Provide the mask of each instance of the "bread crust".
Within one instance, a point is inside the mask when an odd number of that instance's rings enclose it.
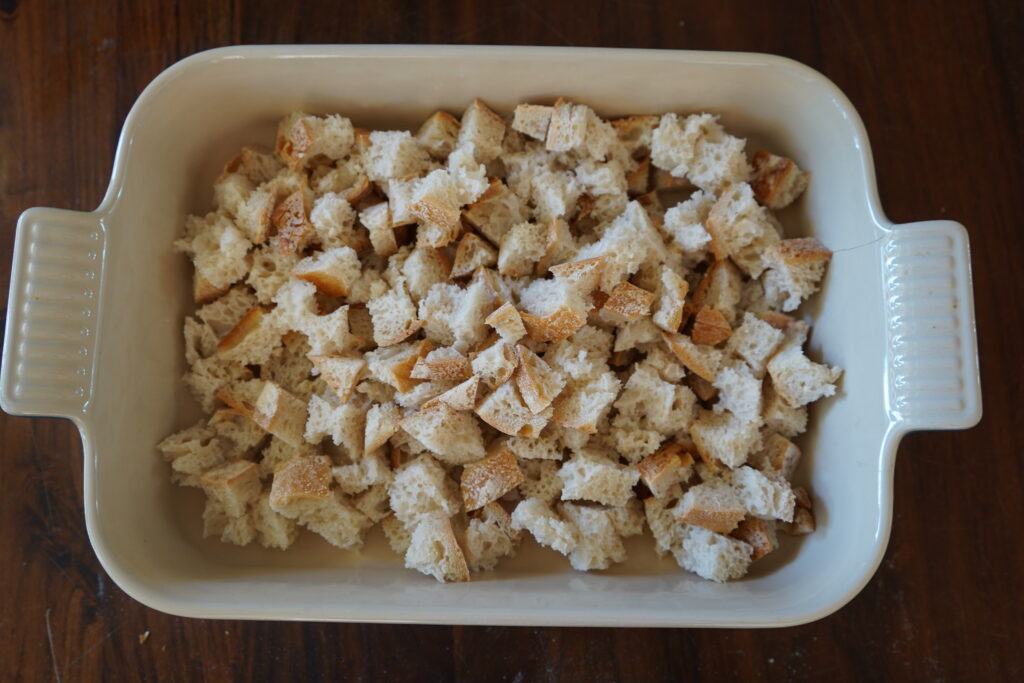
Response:
[[[258,329],[269,313],[269,309],[261,306],[257,306],[248,311],[233,328],[220,339],[217,344],[217,351],[222,352],[234,348],[243,342],[247,337]]]
[[[515,343],[527,333],[519,311],[509,301],[494,310],[485,320],[485,323],[495,329],[507,343]]]
[[[551,266],[549,269],[556,277],[573,283],[581,293],[589,293],[596,289],[602,277],[606,263],[606,257],[601,256]]]
[[[748,516],[731,532],[731,536],[747,543],[752,547],[751,562],[755,562],[777,548],[778,544],[774,536],[769,530],[765,521],[754,517]]]
[[[550,405],[564,386],[564,379],[556,373],[537,355],[522,345],[517,345],[516,352],[518,359],[518,365],[514,373],[514,377],[522,398],[533,414],[540,413]]]
[[[473,411],[476,406],[480,383],[479,375],[475,375],[423,404],[423,408],[427,408],[438,402],[446,403],[451,408],[458,411]]]
[[[692,314],[707,306],[720,310],[730,322],[736,317],[732,310],[725,307],[725,303],[734,299],[739,301],[739,291],[742,281],[742,275],[737,267],[728,259],[715,261],[709,268],[694,290],[691,300],[689,310]]]
[[[300,189],[290,194],[277,205],[271,217],[271,223],[277,230],[277,242],[278,250],[283,254],[289,254],[297,252],[312,234],[313,228],[309,221],[304,192]]]
[[[410,390],[422,381],[412,377],[412,371],[420,359],[424,357],[435,348],[432,342],[428,340],[421,340],[417,345],[414,352],[408,354],[401,360],[393,364],[390,369],[391,374],[396,386],[400,392],[406,392]]]
[[[763,321],[767,323],[777,330],[785,331],[790,324],[795,320],[792,317],[778,312],[768,311],[757,315]]]
[[[564,219],[559,216],[549,221],[545,229],[545,252],[536,265],[535,273],[539,276],[544,275],[552,264],[560,262],[562,257],[574,250],[573,245],[573,239],[568,225]]]
[[[252,419],[262,428],[292,446],[299,446],[303,444],[303,431],[305,426],[307,411],[305,403],[273,382],[266,382],[255,404]]]
[[[484,240],[472,232],[464,233],[457,246],[450,275],[451,278],[458,278],[467,276],[475,272],[477,268],[494,266],[497,262],[497,252]]]
[[[410,204],[411,213],[423,221],[429,222],[450,230],[458,226],[461,214],[458,205],[447,204],[434,197],[427,196]],[[448,242],[442,244],[432,244],[429,246],[445,246]]]
[[[203,305],[211,302],[217,299],[228,291],[231,287],[230,283],[221,287],[217,287],[201,276],[198,271],[194,274],[193,283],[193,300],[198,305]]]
[[[694,461],[693,456],[685,449],[684,445],[676,441],[669,441],[664,444],[654,453],[643,458],[637,465],[641,479],[651,492],[660,497],[665,495],[668,488],[679,481],[684,481],[686,473],[692,468]]]
[[[694,343],[709,346],[716,346],[727,340],[731,335],[733,331],[724,315],[715,308],[703,307],[697,312],[691,334]]]
[[[586,324],[586,316],[568,309],[562,309],[548,316],[540,317],[521,311],[520,315],[528,336],[535,341],[542,342],[553,342],[568,338]]]
[[[309,354],[308,357],[325,381],[335,392],[341,404],[348,402],[356,386],[365,373],[367,365],[364,359],[360,357],[351,357],[336,355],[319,355]]]
[[[653,316],[653,320],[662,330],[672,333],[678,332],[686,318],[687,303],[685,298],[689,292],[689,283],[673,271],[666,269],[667,273],[662,275],[662,297],[658,309]]]
[[[525,480],[525,476],[519,466],[517,457],[507,448],[501,447],[478,462],[469,464],[463,468],[460,485],[466,511],[471,512],[497,500],[520,484]]]
[[[431,361],[424,357],[418,359],[409,376],[415,379],[449,381],[461,382],[468,379],[472,376],[472,369],[469,359],[464,357],[439,359]]]
[[[711,347],[701,347],[694,344],[692,340],[681,334],[673,334],[662,332],[662,336],[667,346],[687,368],[708,382],[715,382],[721,362],[722,353]]]
[[[312,132],[306,115],[301,114],[297,117],[293,116],[283,120],[279,126],[275,146],[275,152],[293,171],[302,168],[304,154],[312,142]]]
[[[716,533],[727,534],[733,531],[746,515],[746,511],[742,506],[728,507],[722,507],[702,506],[698,504],[679,512],[678,518],[682,523],[702,527]]]
[[[807,178],[792,159],[771,154],[763,150],[758,150],[752,160],[754,170],[751,185],[756,199],[762,204],[774,209],[780,209],[786,207],[803,192],[807,184]]]
[[[330,496],[331,470],[333,464],[329,457],[321,455],[301,456],[289,461],[276,470],[271,488],[270,501],[272,509],[279,511],[287,508],[299,501],[324,500]]]
[[[804,237],[802,238],[794,238],[780,241],[774,248],[779,257],[783,262],[795,266],[799,266],[810,263],[828,262],[832,255],[831,251],[815,238]]]
[[[607,300],[604,304],[602,310],[617,314],[628,320],[635,320],[647,316],[656,297],[654,293],[635,286],[627,282],[622,282],[615,286]]]
[[[323,269],[304,269],[300,270],[297,266],[292,272],[292,276],[296,278],[313,284],[321,294],[332,297],[343,297],[348,295],[348,289],[345,282]]]

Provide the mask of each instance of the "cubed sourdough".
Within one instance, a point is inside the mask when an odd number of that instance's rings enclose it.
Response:
[[[460,122],[455,116],[443,111],[438,111],[426,119],[417,132],[416,137],[419,143],[432,157],[442,159],[447,157],[453,150],[460,131]]]
[[[506,448],[499,448],[495,452],[476,462],[466,465],[463,469],[461,479],[461,490],[466,511],[476,510],[498,499],[523,482],[525,478],[515,455]]]
[[[493,570],[501,558],[513,556],[518,548],[521,538],[521,533],[513,528],[511,516],[499,503],[493,502],[485,505],[478,511],[470,516],[464,535],[464,551],[470,571],[486,571]]]
[[[272,510],[288,518],[293,519],[337,547],[344,549],[352,549],[361,546],[364,533],[372,524],[368,518],[350,505],[339,491],[332,489],[331,459],[326,456],[307,456],[293,459],[275,471],[269,501]]]
[[[562,500],[586,500],[613,506],[621,506],[627,504],[633,494],[632,489],[639,479],[639,472],[634,468],[621,466],[610,458],[599,455],[574,455],[559,469],[559,476],[563,481]]]
[[[720,481],[710,481],[702,483],[687,490],[674,511],[677,518],[684,523],[701,527],[720,534],[729,534],[745,516],[747,512],[740,494],[730,484]]]
[[[498,253],[485,240],[470,232],[466,232],[459,242],[456,251],[450,275],[453,279],[470,275],[481,267],[494,267],[498,262]]]
[[[761,255],[762,262],[768,270],[764,279],[765,297],[773,302],[780,301],[782,310],[787,312],[795,310],[801,302],[816,291],[832,253],[817,240],[812,238],[796,238],[782,241],[774,244]]]
[[[407,527],[412,528],[429,515],[442,512],[446,517],[457,513],[460,507],[454,482],[448,477],[444,468],[431,455],[423,455],[398,468],[389,487],[390,504],[396,518]]]
[[[527,498],[518,504],[512,514],[512,529],[528,531],[539,544],[552,548],[564,554],[570,554],[579,542],[579,531],[577,527],[563,519],[551,508],[550,504],[538,498]]]
[[[841,370],[810,360],[804,349],[811,327],[794,311],[820,287],[832,252],[813,238],[785,239],[781,210],[807,190],[810,175],[788,157],[761,151],[748,160],[744,140],[730,134],[712,112],[631,115],[609,122],[585,104],[560,98],[499,113],[475,98],[460,116],[437,110],[413,131],[360,129],[340,114],[289,113],[279,125],[272,155],[247,146],[227,163],[214,183],[211,212],[188,217],[174,248],[191,259],[194,311],[184,322],[185,382],[206,416],[157,445],[175,483],[204,491],[203,534],[234,544],[286,549],[308,531],[339,548],[355,551],[377,523],[404,565],[443,582],[467,581],[472,573],[495,570],[525,542],[553,548],[574,570],[601,570],[627,560],[625,539],[650,528],[658,555],[670,554],[680,567],[715,582],[739,579],[786,536],[810,533],[815,525],[810,494],[790,484],[803,457],[793,440],[808,428],[808,404],[836,393]]]
[[[738,467],[744,464],[751,453],[759,449],[761,442],[759,428],[759,420],[747,421],[727,411],[721,412],[702,410],[690,430],[690,434],[700,454],[707,459],[718,461],[729,467]]]
[[[469,413],[455,410],[445,402],[437,402],[404,418],[400,427],[425,446],[441,461],[453,465],[461,465],[470,463],[480,459],[486,454],[479,425]]]
[[[839,369],[810,361],[799,346],[789,346],[776,354],[768,363],[767,368],[776,392],[791,406],[798,408],[825,396],[832,396],[835,392],[835,384],[841,373]]]
[[[793,202],[808,186],[809,174],[799,168],[793,160],[760,150],[753,157],[753,178],[751,183],[757,200],[771,209],[781,209]]]
[[[512,128],[534,139],[544,141],[547,137],[548,129],[554,108],[549,106],[529,104],[520,104],[514,109]]]
[[[328,385],[334,390],[340,403],[346,403],[366,370],[366,361],[361,357],[353,357],[318,355],[311,355],[309,359]]]
[[[524,346],[520,345],[516,348],[518,363],[514,376],[522,398],[532,413],[537,414],[545,410],[559,394],[565,386],[565,379],[562,374],[550,367],[545,361],[532,351]]]
[[[480,419],[499,431],[510,436],[521,436],[533,438],[539,435],[548,421],[545,416],[532,413],[522,400],[514,382],[505,381],[475,408]]]
[[[413,529],[405,555],[405,566],[431,576],[440,582],[464,582],[470,580],[469,569],[463,552],[455,536],[449,518],[441,514],[434,513],[427,516]]]
[[[301,445],[307,415],[306,406],[302,401],[272,382],[266,382],[255,404],[253,419],[263,429],[293,446]]]
[[[352,285],[361,276],[361,264],[355,251],[351,247],[345,246],[323,251],[299,261],[292,270],[293,276],[314,284],[320,294],[331,297],[342,297],[347,296]]]
[[[661,498],[667,496],[674,485],[686,481],[692,476],[694,460],[692,455],[684,450],[681,444],[674,442],[670,442],[654,453],[644,458],[639,462],[637,466],[641,479],[654,496]]]
[[[563,517],[574,525],[578,531],[578,542],[569,555],[570,564],[575,569],[582,571],[606,569],[612,565],[626,560],[626,550],[622,541],[623,537],[639,534],[644,529],[637,499],[630,499],[635,505],[613,508],[607,508],[565,503],[559,506]]]

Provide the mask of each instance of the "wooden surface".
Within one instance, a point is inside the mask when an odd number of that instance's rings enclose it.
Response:
[[[970,230],[985,406],[983,423],[968,432],[913,434],[902,443],[896,469],[892,541],[878,574],[854,601],[835,615],[803,627],[762,631],[482,628],[255,623],[186,620],[151,611],[124,595],[102,571],[87,541],[82,512],[81,449],[75,427],[64,421],[0,417],[0,678],[90,680],[100,677],[164,680],[254,678],[390,680],[713,680],[737,676],[752,680],[1022,680],[1024,668],[1019,640],[1024,632],[1024,552],[1018,531],[1024,523],[1024,397],[1021,393],[1024,274],[1024,5],[1018,1],[709,3],[661,2],[434,2],[284,3],[272,2],[121,2],[99,11],[77,2],[0,0],[0,263],[9,266],[16,217],[32,205],[92,210],[107,186],[119,127],[140,90],[161,70],[197,50],[238,43],[332,42],[529,44],[762,51],[793,57],[823,72],[849,96],[863,118],[872,141],[882,204],[894,222],[951,217]]]

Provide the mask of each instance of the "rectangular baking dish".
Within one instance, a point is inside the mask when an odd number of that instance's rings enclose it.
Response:
[[[106,198],[91,214],[36,207],[23,213],[18,222],[0,384],[2,407],[11,414],[58,416],[74,420],[83,437],[85,514],[91,543],[108,574],[132,597],[160,611],[196,617],[513,625],[784,626],[822,618],[852,599],[876,570],[887,544],[891,521],[893,462],[901,436],[914,429],[965,429],[980,420],[981,404],[967,235],[962,225],[945,220],[893,226],[879,207],[868,140],[859,117],[843,94],[821,74],[785,58],[755,54],[603,49],[416,46],[284,46],[226,48],[197,54],[167,69],[143,92],[125,121]],[[781,216],[790,236],[813,234],[836,252],[821,293],[803,310],[815,320],[810,352],[846,369],[838,395],[813,407],[811,430],[798,441],[807,456],[796,478],[814,491],[818,530],[759,563],[747,579],[723,586],[704,581],[653,555],[649,537],[630,540],[631,561],[606,572],[574,573],[561,555],[534,547],[469,584],[443,585],[403,567],[375,534],[361,556],[335,550],[308,533],[287,553],[202,540],[200,492],[174,488],[153,444],[199,416],[182,383],[181,317],[191,311],[189,267],[170,247],[189,212],[206,212],[219,168],[241,145],[273,140],[275,122],[290,110],[343,113],[365,128],[413,127],[438,107],[458,114],[476,96],[505,114],[519,101],[549,101],[560,94],[588,104],[604,115],[704,110],[720,113],[729,131],[749,138],[748,151],[762,147],[791,156],[814,174],[808,193]]]

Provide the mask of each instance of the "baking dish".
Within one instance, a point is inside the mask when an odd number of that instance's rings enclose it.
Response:
[[[83,439],[85,512],[90,540],[104,568],[127,593],[155,609],[193,617],[526,625],[779,626],[820,619],[849,601],[871,577],[887,545],[891,520],[893,462],[901,437],[910,430],[968,428],[981,418],[980,392],[967,235],[962,225],[944,220],[893,226],[879,208],[868,141],[859,117],[843,94],[821,74],[788,59],[756,54],[558,48],[382,46],[264,46],[217,49],[187,58],[162,73],[139,97],[124,125],[106,198],[91,214],[37,207],[18,220],[0,385],[1,406],[10,414],[62,416],[76,423]],[[811,430],[799,442],[807,455],[797,478],[814,492],[818,530],[800,541],[790,540],[739,583],[713,585],[653,556],[650,538],[630,539],[630,562],[603,573],[580,574],[554,552],[529,547],[495,573],[461,585],[442,585],[407,569],[372,536],[363,555],[344,554],[307,533],[289,553],[229,546],[201,538],[200,492],[174,488],[153,444],[199,415],[182,382],[181,319],[191,309],[189,265],[169,248],[188,212],[205,212],[219,167],[243,144],[272,140],[275,122],[288,111],[340,112],[367,128],[412,127],[438,107],[457,113],[476,95],[507,115],[518,101],[548,101],[559,94],[584,102],[605,116],[703,109],[719,113],[730,132],[749,137],[748,150],[763,147],[792,156],[814,173],[809,193],[781,216],[790,236],[813,233],[836,252],[821,293],[803,310],[815,320],[810,352],[846,369],[838,396],[813,406]]]

